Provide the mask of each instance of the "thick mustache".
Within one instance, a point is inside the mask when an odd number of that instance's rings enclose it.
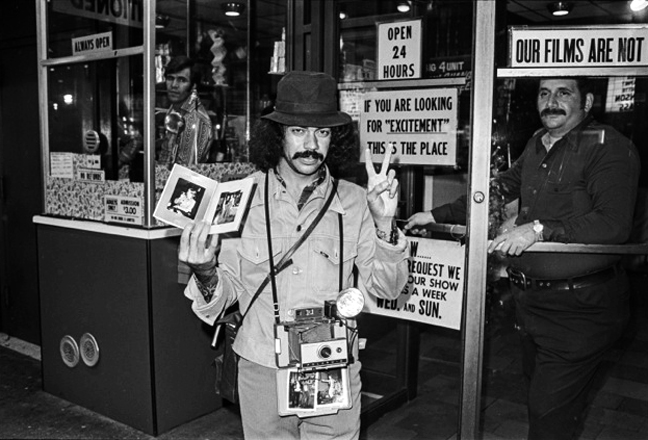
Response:
[[[566,115],[566,113],[564,110],[560,109],[549,109],[549,108],[541,111],[541,116],[554,115]]]
[[[318,160],[324,160],[324,156],[321,154],[315,151],[311,150],[308,150],[304,151],[298,152],[293,155],[292,159],[304,158],[308,158],[310,157],[314,158]]]

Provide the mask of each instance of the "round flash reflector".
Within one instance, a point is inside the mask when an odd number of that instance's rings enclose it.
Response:
[[[340,292],[336,300],[337,311],[340,316],[347,318],[354,318],[362,311],[365,301],[362,292],[356,288],[348,288]]]

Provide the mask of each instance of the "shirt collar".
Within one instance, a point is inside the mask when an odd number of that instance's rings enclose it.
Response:
[[[319,186],[326,180],[327,176],[327,170],[325,166],[319,168],[317,176],[313,181],[304,188],[298,201],[297,205],[299,210],[304,206],[316,189]],[[274,171],[274,173],[277,179],[285,189],[287,187],[286,182],[280,174],[276,168]]]
[[[552,149],[554,149],[556,145],[563,144],[561,143],[565,142],[573,147],[571,148],[576,148],[578,144],[578,137],[584,127],[591,123],[593,119],[593,115],[588,115],[585,119],[578,124],[567,133],[563,137],[559,139],[553,144]],[[536,152],[540,152],[541,150],[545,150],[543,139],[548,132],[549,131],[543,128],[538,133],[538,138],[536,144]]]

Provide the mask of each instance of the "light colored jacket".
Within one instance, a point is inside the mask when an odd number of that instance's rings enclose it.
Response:
[[[342,214],[344,227],[343,268],[343,288],[352,287],[354,264],[358,270],[358,287],[364,294],[393,299],[397,297],[406,283],[408,275],[407,260],[407,239],[401,232],[397,245],[392,245],[378,238],[366,199],[366,190],[355,184],[341,180],[337,192],[327,212],[308,238],[292,256],[293,263],[276,276],[281,321],[292,321],[295,308],[322,307],[325,300],[334,300],[339,292],[338,286],[340,255],[338,213]],[[240,236],[223,238],[218,259],[218,272],[219,280],[210,303],[206,304],[193,276],[185,290],[185,296],[193,301],[192,308],[199,318],[212,326],[226,308],[238,301],[242,311],[247,309],[255,292],[269,272],[269,257],[266,233],[264,205],[264,185],[265,173],[258,172],[252,175],[256,182],[256,189]],[[275,264],[309,226],[321,208],[332,188],[332,181],[330,177],[317,187],[300,212],[297,208],[297,204],[278,180],[273,171],[269,171],[269,194],[274,258]],[[275,367],[273,303],[271,285],[269,282],[247,314],[234,344],[235,352],[246,359],[268,367]]]

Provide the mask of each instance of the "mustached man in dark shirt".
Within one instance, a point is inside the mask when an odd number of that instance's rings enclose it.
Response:
[[[522,339],[524,373],[529,380],[528,408],[529,416],[529,439],[571,439],[577,432],[593,377],[605,353],[622,333],[628,318],[629,282],[617,255],[579,253],[525,252],[533,243],[540,241],[595,244],[621,244],[628,240],[631,230],[640,168],[637,150],[631,141],[611,127],[598,123],[589,115],[594,99],[586,78],[556,78],[540,80],[537,98],[537,107],[543,126],[528,142],[520,158],[506,171],[498,175],[497,179],[507,202],[519,199],[519,210],[514,227],[493,239],[488,248],[488,253],[499,253],[509,258],[509,274],[516,305],[516,313]],[[420,226],[431,222],[448,223],[465,222],[467,200],[463,197],[455,202],[411,216],[405,229],[414,231]]]

